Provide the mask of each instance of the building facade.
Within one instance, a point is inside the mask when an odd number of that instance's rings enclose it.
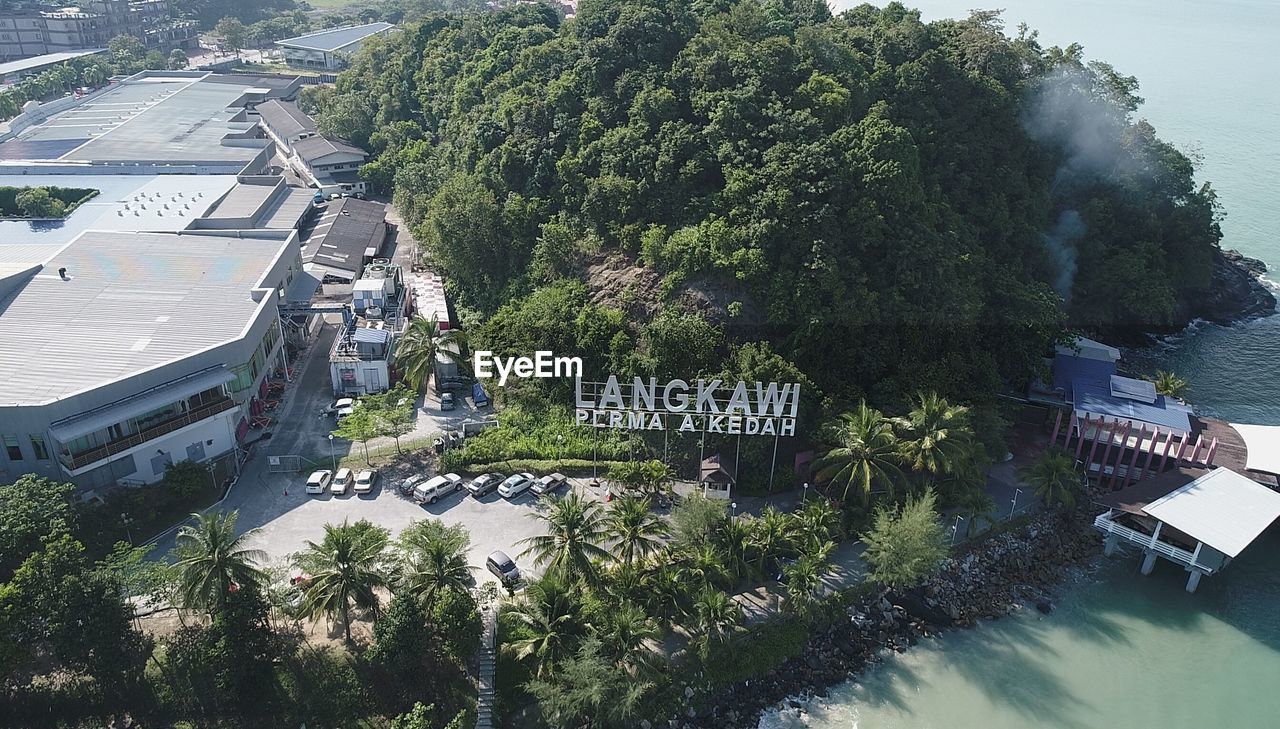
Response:
[[[191,49],[198,47],[198,24],[194,21],[173,18],[167,0],[92,0],[74,5],[41,2],[13,3],[0,12],[0,60],[11,60],[46,54],[107,47],[112,39],[121,35],[129,35],[139,38],[150,48],[165,50],[174,48]]]

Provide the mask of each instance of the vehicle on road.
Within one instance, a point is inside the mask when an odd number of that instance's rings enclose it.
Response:
[[[497,490],[499,495],[504,498],[511,499],[521,494],[525,491],[529,489],[534,480],[533,474],[525,473],[518,473],[509,477],[500,484]]]
[[[440,395],[440,409],[443,411],[447,411],[454,410],[456,406],[453,394],[450,392],[445,392]]]
[[[543,476],[535,480],[529,490],[536,495],[541,495],[553,493],[567,484],[567,477],[559,473],[552,474]]]
[[[397,487],[401,494],[408,496],[412,495],[416,486],[426,480],[428,476],[424,474],[414,474],[400,481]]]
[[[313,472],[307,479],[305,490],[306,494],[323,494],[326,490],[332,477],[332,471],[326,469]]]
[[[371,492],[378,478],[378,473],[376,469],[366,469],[358,472],[355,479],[354,486],[354,492],[358,494]]]
[[[417,485],[413,492],[415,501],[434,504],[441,498],[457,490],[462,482],[462,477],[454,472],[449,474],[439,475]]]
[[[480,476],[468,483],[466,486],[467,491],[475,498],[480,498],[487,495],[497,489],[498,485],[504,480],[505,476],[500,473],[488,473]]]
[[[505,584],[514,584],[519,582],[521,578],[520,570],[515,563],[505,552],[499,550],[494,552],[487,558],[486,565],[487,569],[496,576]]]
[[[353,412],[356,402],[355,398],[345,397],[337,400],[323,410],[321,414],[335,417],[339,421]]]
[[[351,469],[343,467],[337,470],[330,488],[331,492],[336,495],[341,495],[345,494],[355,478]]]

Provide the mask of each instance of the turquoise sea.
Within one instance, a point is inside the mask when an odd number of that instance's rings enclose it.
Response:
[[[1280,725],[1280,527],[1275,527],[1221,575],[1203,580],[1195,596],[1184,593],[1185,573],[1162,561],[1148,578],[1139,576],[1137,556],[1117,556],[1062,590],[1058,610],[1047,617],[1033,611],[926,643],[805,705],[805,711],[777,710],[765,715],[760,729],[1108,729],[1115,727],[1174,729],[1264,729]],[[1280,0],[1002,0],[1006,22],[1038,28],[1044,45],[1082,43],[1087,57],[1105,60],[1139,79],[1146,104],[1139,110],[1165,139],[1200,157],[1199,178],[1213,183],[1226,210],[1224,245],[1265,261],[1280,279]],[[1230,327],[1200,325],[1133,359],[1149,367],[1172,369],[1192,381],[1191,399],[1200,411],[1233,421],[1280,424],[1280,315]],[[925,18],[959,17],[984,4],[970,0],[917,0]]]

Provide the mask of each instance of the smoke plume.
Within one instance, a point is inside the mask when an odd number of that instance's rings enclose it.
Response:
[[[1066,210],[1061,213],[1055,226],[1050,232],[1042,234],[1042,238],[1056,269],[1053,282],[1054,288],[1068,306],[1071,302],[1072,294],[1077,266],[1077,251],[1076,244],[1085,234],[1087,227],[1077,210]]]

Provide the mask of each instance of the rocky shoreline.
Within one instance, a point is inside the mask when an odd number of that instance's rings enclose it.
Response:
[[[1277,303],[1274,293],[1260,280],[1269,270],[1263,261],[1245,256],[1234,249],[1215,250],[1211,283],[1208,289],[1196,293],[1179,307],[1175,316],[1179,324],[1177,330],[1198,319],[1218,324],[1228,324],[1271,314],[1276,311]]]
[[[1100,553],[1101,542],[1083,512],[1072,515],[1062,513],[1040,514],[1020,528],[985,539],[946,561],[934,577],[917,591],[868,598],[843,609],[839,620],[819,622],[814,628],[802,653],[763,675],[721,691],[705,704],[706,709],[667,722],[671,729],[756,729],[763,711],[796,696],[825,695],[826,688],[847,681],[891,651],[902,652],[923,637],[937,634],[949,627],[971,627],[981,620],[1001,617],[1029,605],[1048,613],[1054,608],[1047,592],[1063,582],[1070,572]]]

